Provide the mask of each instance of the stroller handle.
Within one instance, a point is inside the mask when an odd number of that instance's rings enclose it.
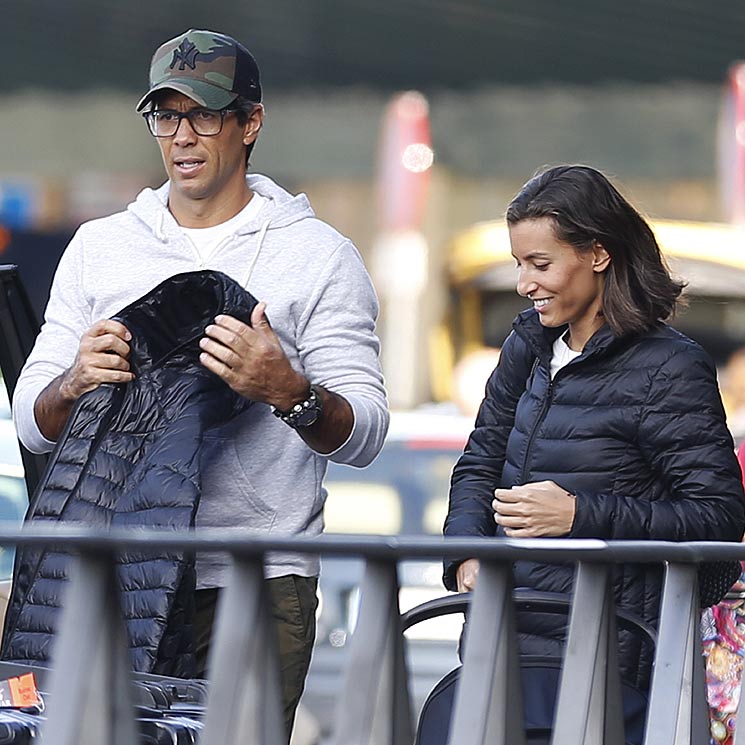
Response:
[[[405,631],[416,624],[441,616],[456,613],[466,613],[470,605],[472,592],[447,595],[431,600],[414,607],[401,615],[402,630]],[[567,616],[571,605],[570,597],[561,593],[543,592],[517,588],[512,594],[516,611],[535,611]],[[641,633],[652,645],[656,645],[657,634],[655,629],[637,616],[621,609],[616,609],[616,617],[618,626],[636,634]]]

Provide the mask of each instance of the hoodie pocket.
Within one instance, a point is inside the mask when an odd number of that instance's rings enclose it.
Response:
[[[203,490],[199,513],[199,524],[206,526],[226,526],[246,528],[257,531],[269,531],[273,529],[277,518],[277,511],[264,500],[255,486],[250,469],[242,464],[235,440],[219,438],[207,440],[204,444],[202,456]]]

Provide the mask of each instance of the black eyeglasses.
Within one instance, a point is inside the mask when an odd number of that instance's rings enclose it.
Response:
[[[144,112],[143,116],[148,125],[149,131],[153,136],[161,138],[175,136],[182,119],[186,118],[196,134],[200,136],[216,136],[222,131],[225,116],[240,110],[228,108],[217,110],[202,108],[196,108],[186,111],[182,111],[166,109],[160,109]]]

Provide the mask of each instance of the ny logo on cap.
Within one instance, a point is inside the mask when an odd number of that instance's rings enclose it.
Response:
[[[180,63],[178,70],[183,71],[187,65],[193,70],[196,68],[196,58],[199,53],[197,46],[187,39],[183,39],[179,47],[174,50],[172,61],[169,69],[173,69],[177,63]]]

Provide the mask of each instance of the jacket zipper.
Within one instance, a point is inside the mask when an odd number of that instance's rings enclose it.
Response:
[[[547,413],[550,406],[553,393],[554,380],[549,378],[548,389],[545,398],[538,416],[535,421],[529,435],[528,444],[526,451],[520,476],[520,484],[524,484],[526,481],[531,452],[537,433],[538,429],[542,423]]]
[[[557,378],[565,373],[566,369],[577,364],[582,364],[588,359],[597,353],[598,349],[591,349],[585,357],[585,351],[584,349],[580,357],[572,359],[568,364],[558,370],[553,379],[550,375],[550,364],[549,367],[549,380],[547,393],[538,416],[535,421],[530,433],[528,440],[528,444],[520,473],[520,484],[526,483],[531,452],[537,433],[538,429],[542,423],[550,407]],[[532,367],[529,379],[532,380],[536,369],[540,364],[541,358],[539,351]],[[531,342],[531,338],[524,334],[520,334],[525,342],[536,351],[536,346]],[[519,328],[514,329],[519,333]]]
[[[549,372],[549,380],[547,393],[538,416],[535,421],[529,435],[528,444],[520,475],[520,484],[524,484],[527,478],[528,466],[534,441],[536,437],[538,428],[542,423],[551,405],[556,378],[564,374],[565,370],[570,366],[578,362],[580,358],[576,358],[558,370],[554,378],[550,378],[550,369]],[[537,358],[534,370],[541,363]]]

